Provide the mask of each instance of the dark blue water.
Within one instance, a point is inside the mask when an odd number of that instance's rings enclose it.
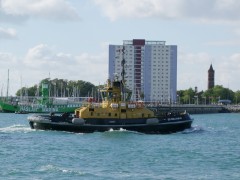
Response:
[[[148,135],[121,130],[102,133],[83,134],[63,132],[31,130],[26,119],[28,115],[18,114],[6,114],[0,113],[0,179],[34,179],[38,180],[61,179],[140,179],[162,179],[167,180],[206,179],[231,180],[240,179],[240,114],[219,114],[193,115],[194,121],[192,128],[179,133],[164,135]]]

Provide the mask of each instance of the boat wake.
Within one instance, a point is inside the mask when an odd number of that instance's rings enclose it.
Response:
[[[19,124],[15,124],[17,125],[14,125],[6,127],[0,128],[0,132],[3,133],[14,133],[18,132],[22,133],[26,133],[34,131],[35,130],[33,130],[28,126]]]
[[[128,130],[121,128],[118,130],[111,129],[107,132],[126,132]]]
[[[203,133],[205,131],[203,127],[198,126],[194,126],[188,129],[186,129],[180,133],[186,134],[195,133]]]
[[[110,130],[105,132],[106,133],[125,133],[138,134],[143,134],[145,133],[141,133],[136,131],[131,131],[121,128],[119,130],[115,130],[111,129]]]

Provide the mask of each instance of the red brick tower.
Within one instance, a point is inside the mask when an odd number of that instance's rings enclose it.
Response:
[[[211,63],[209,70],[208,71],[208,89],[210,89],[214,87],[214,77],[215,71],[214,71]]]

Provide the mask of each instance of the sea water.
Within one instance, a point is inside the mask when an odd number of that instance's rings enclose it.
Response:
[[[148,135],[124,130],[99,133],[98,132],[89,134],[52,131],[33,130],[29,127],[27,119],[28,114],[8,114],[0,113],[0,179],[48,180],[53,179],[114,179],[147,180],[155,179],[172,180],[201,179],[231,180],[240,179],[240,114],[214,114],[192,115],[194,121],[191,128],[182,132],[165,135]]]

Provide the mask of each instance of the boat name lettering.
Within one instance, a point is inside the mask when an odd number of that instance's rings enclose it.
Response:
[[[54,107],[56,108],[48,108],[46,107],[42,108],[34,107],[24,106],[20,106],[20,110],[22,111],[33,112],[58,112],[58,108]]]

